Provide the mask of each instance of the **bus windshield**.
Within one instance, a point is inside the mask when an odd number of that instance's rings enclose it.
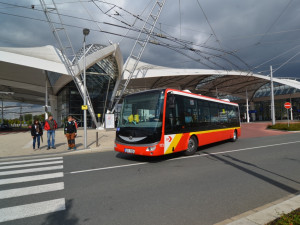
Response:
[[[151,91],[138,94],[135,94],[127,96],[124,99],[123,105],[119,121],[118,127],[123,128],[121,127],[150,128],[157,128],[162,127],[162,113],[164,98],[164,91],[158,90],[156,91]]]

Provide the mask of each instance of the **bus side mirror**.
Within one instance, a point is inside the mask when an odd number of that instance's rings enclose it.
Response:
[[[175,108],[175,96],[173,95],[168,95],[167,100],[167,107],[170,108]]]

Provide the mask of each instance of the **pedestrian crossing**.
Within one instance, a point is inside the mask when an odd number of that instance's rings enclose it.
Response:
[[[30,217],[65,210],[65,198],[49,199],[45,201],[36,202],[32,202],[31,198],[25,198],[21,199],[21,197],[31,196],[39,194],[39,196],[44,194],[45,195],[51,192],[56,194],[64,190],[64,183],[61,179],[64,177],[63,170],[63,157],[54,157],[50,158],[43,158],[27,160],[21,160],[5,162],[0,162],[0,223],[3,222]],[[6,206],[1,204],[1,200],[13,200],[18,204]],[[41,184],[38,182],[44,182]],[[51,194],[46,196],[52,196]]]

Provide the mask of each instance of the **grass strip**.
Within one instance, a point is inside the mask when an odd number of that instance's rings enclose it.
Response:
[[[287,214],[282,214],[281,217],[278,218],[273,221],[270,222],[265,225],[300,225],[300,208],[297,209]]]

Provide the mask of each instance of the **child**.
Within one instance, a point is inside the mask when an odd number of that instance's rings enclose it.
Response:
[[[77,134],[77,129],[72,116],[68,116],[68,120],[64,125],[64,133],[67,138],[68,144],[68,150],[74,149],[75,150],[76,150],[75,143],[75,138]]]

